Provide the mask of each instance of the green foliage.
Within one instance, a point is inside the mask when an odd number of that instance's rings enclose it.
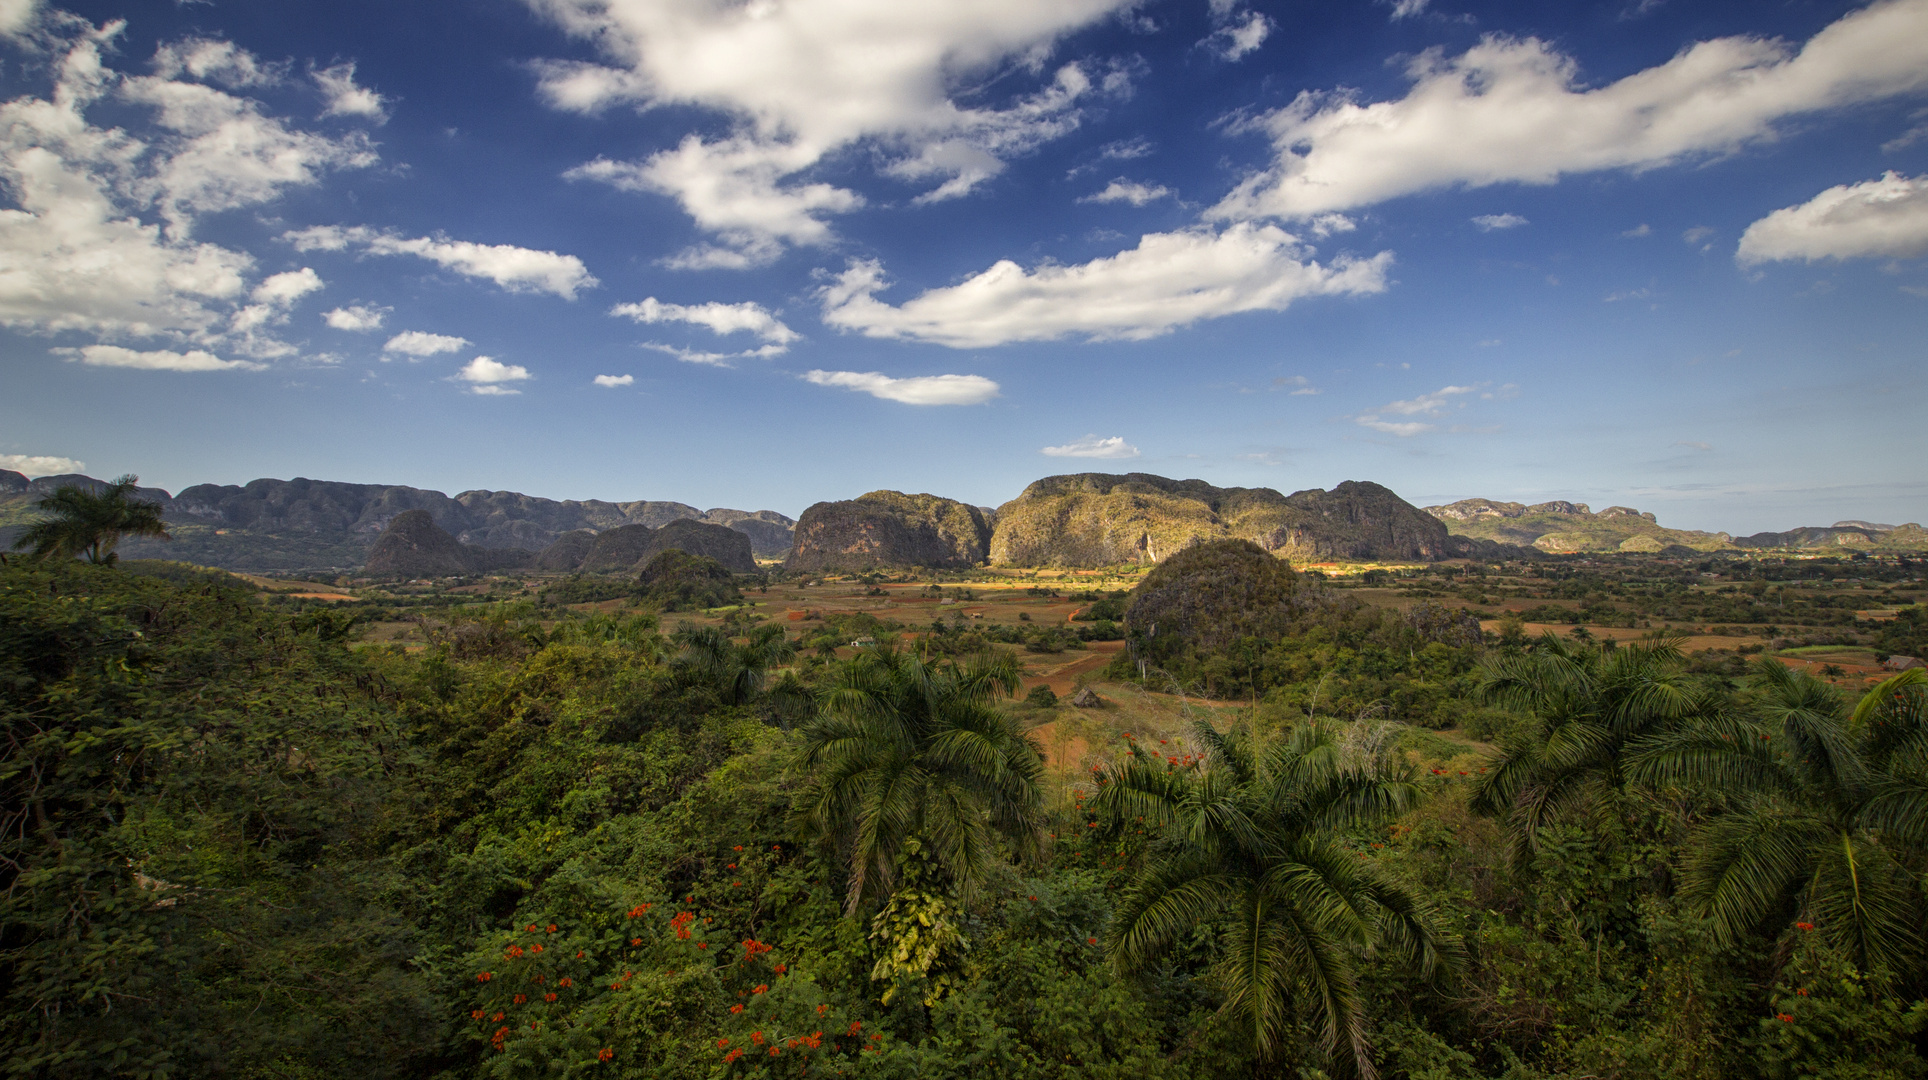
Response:
[[[742,602],[743,597],[732,572],[715,559],[705,556],[687,554],[679,549],[670,549],[657,554],[641,570],[638,581],[642,600],[666,612],[701,610]]]

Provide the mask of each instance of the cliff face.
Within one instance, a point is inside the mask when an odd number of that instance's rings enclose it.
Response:
[[[990,524],[978,507],[926,494],[874,491],[853,500],[819,503],[807,508],[796,525],[793,550],[784,563],[786,569],[804,571],[861,571],[881,568],[936,567],[969,567],[985,561],[991,536]]]
[[[1196,544],[1223,539],[1249,539],[1267,551],[1302,562],[1342,558],[1436,560],[1460,553],[1441,522],[1419,511],[1379,484],[1348,481],[1330,490],[1310,489],[1287,496],[1268,488],[1219,488],[1198,480],[1174,480],[1149,474],[1079,474],[1044,478],[998,510],[990,555],[994,565],[1025,567],[1087,567],[1129,562],[1155,563]]]
[[[514,549],[486,549],[464,544],[438,525],[427,511],[418,509],[402,512],[394,517],[376,539],[369,552],[365,573],[376,578],[402,579],[447,576],[527,566],[533,558],[528,551]]]

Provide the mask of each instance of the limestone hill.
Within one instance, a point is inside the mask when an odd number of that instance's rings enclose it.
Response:
[[[569,564],[565,555],[552,556],[548,549],[538,556],[538,562],[549,569],[578,569],[588,572],[629,572],[638,570],[657,555],[669,550],[680,550],[690,555],[711,558],[732,572],[756,573],[750,537],[723,526],[679,518],[655,530],[645,524],[623,526],[596,535],[575,565]],[[565,538],[570,550],[581,549],[581,541]]]
[[[1088,567],[1130,562],[1154,563],[1195,544],[1222,539],[1249,539],[1268,552],[1302,562],[1338,559],[1393,560],[1435,560],[1472,552],[1471,545],[1453,543],[1445,526],[1378,484],[1348,480],[1329,491],[1311,488],[1288,496],[1270,488],[1220,488],[1199,480],[1174,480],[1149,474],[1075,474],[1043,478],[998,510],[990,554],[993,565],[1021,567]]]
[[[816,503],[804,511],[796,524],[793,549],[783,565],[791,571],[859,571],[884,568],[933,567],[969,567],[985,561],[992,534],[991,524],[979,508],[938,496],[880,490],[846,501]]]
[[[404,579],[450,576],[526,566],[534,560],[530,552],[519,549],[490,549],[464,544],[438,525],[427,511],[417,509],[399,513],[379,535],[369,551],[365,572],[375,578]]]
[[[1728,547],[1732,538],[1727,534],[1660,527],[1654,514],[1623,506],[1611,506],[1595,514],[1587,504],[1557,500],[1533,505],[1476,498],[1424,509],[1440,520],[1456,535],[1534,548],[1550,553],[1623,551],[1654,554],[1672,546],[1708,552]]]

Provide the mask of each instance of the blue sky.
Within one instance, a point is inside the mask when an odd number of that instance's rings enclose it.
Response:
[[[1035,0],[478,0],[0,3],[0,466],[139,475],[160,487],[288,476],[783,510],[888,486],[996,505],[1051,472],[1133,470],[1290,490],[1368,478],[1421,505],[1474,496],[1637,505],[1675,526],[1751,532],[1852,518],[1928,519],[1923,402],[1928,282],[1928,0],[1544,3]]]

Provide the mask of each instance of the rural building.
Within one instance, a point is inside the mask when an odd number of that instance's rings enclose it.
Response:
[[[1921,659],[1907,656],[1891,656],[1881,664],[1885,670],[1896,671],[1928,667]]]

